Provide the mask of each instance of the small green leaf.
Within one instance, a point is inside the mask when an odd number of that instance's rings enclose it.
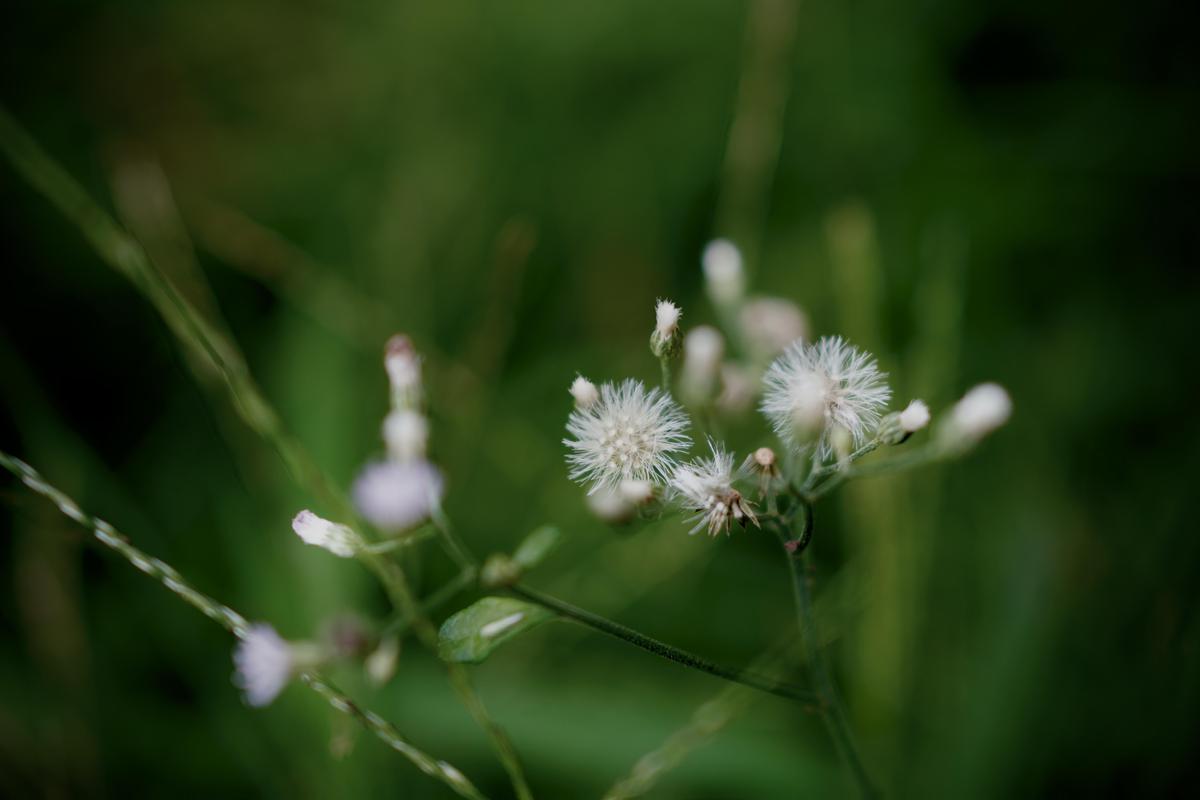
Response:
[[[453,615],[444,622],[439,632],[439,656],[446,661],[468,663],[482,663],[499,645],[553,617],[553,613],[541,606],[510,598],[491,596],[482,599]]]
[[[560,529],[547,525],[538,528],[528,535],[517,548],[513,555],[513,559],[522,569],[527,571],[538,565],[558,543],[561,537]]]

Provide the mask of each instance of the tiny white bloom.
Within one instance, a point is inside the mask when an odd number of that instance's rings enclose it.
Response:
[[[622,524],[631,521],[636,513],[636,506],[625,498],[620,491],[603,486],[598,486],[586,495],[585,501],[589,510],[601,521],[611,524]]]
[[[917,399],[910,402],[899,417],[899,423],[904,433],[912,433],[922,429],[929,424],[931,416],[928,406],[921,400]]]
[[[741,253],[733,243],[726,239],[718,239],[711,242],[706,246],[702,256],[702,265],[709,295],[718,306],[736,302],[742,297],[745,280]]]
[[[352,557],[362,545],[360,537],[348,526],[332,522],[321,517],[308,510],[301,510],[292,521],[292,529],[305,543],[322,548],[337,556],[344,558]]]
[[[267,706],[282,690],[291,678],[294,666],[292,647],[270,625],[261,623],[251,626],[234,650],[233,658],[236,670],[234,682],[244,693],[246,702],[255,707]]]
[[[692,535],[704,528],[713,536],[722,531],[729,533],[731,523],[736,521],[743,527],[749,522],[759,526],[752,507],[734,486],[734,456],[709,438],[711,457],[679,466],[676,470],[671,482],[671,487],[683,508],[694,513],[692,519],[696,524],[688,533]]]
[[[963,444],[972,444],[1006,422],[1012,412],[1012,402],[1006,390],[996,383],[985,383],[974,387],[965,394],[952,409],[947,427],[950,436]]]
[[[392,392],[393,404],[397,407],[413,407],[420,401],[421,387],[421,360],[410,339],[406,335],[398,334],[391,337],[386,344],[384,362]]]
[[[589,380],[581,375],[575,378],[570,387],[569,391],[574,399],[577,408],[585,410],[595,405],[599,399],[599,393],[595,385]]]
[[[428,422],[421,413],[410,408],[399,408],[392,411],[385,417],[382,430],[389,457],[401,461],[407,461],[423,458],[426,452],[429,433]]]
[[[807,340],[809,336],[808,320],[803,311],[794,303],[783,298],[773,297],[759,297],[750,300],[744,304],[739,314],[739,324],[747,345],[754,356],[765,361],[773,358],[798,338]]]
[[[562,441],[570,450],[567,457],[571,478],[580,483],[592,483],[592,493],[602,487],[615,490],[622,481],[629,479],[665,483],[675,464],[676,456],[691,444],[687,435],[688,419],[676,402],[659,389],[647,389],[638,381],[630,379],[618,385],[607,383],[600,386],[600,400],[588,409],[574,409],[568,418],[567,431],[572,437]]]
[[[724,353],[724,339],[718,330],[712,326],[702,325],[690,330],[684,339],[684,358],[680,379],[679,390],[682,398],[689,404],[699,405],[712,398],[720,368],[720,363]]]
[[[665,338],[670,336],[676,332],[682,314],[681,309],[669,300],[658,300],[655,308],[656,318],[656,333]]]
[[[407,529],[428,518],[435,504],[439,503],[443,492],[443,480],[438,470],[425,460],[402,462],[390,460],[369,464],[364,468],[355,482],[352,492],[356,507],[363,517],[381,530],[395,532]]]
[[[764,379],[764,398],[761,409],[771,422],[777,434],[790,446],[804,445],[805,435],[814,432],[810,424],[815,421],[822,429],[818,447],[820,456],[827,459],[833,452],[831,434],[838,428],[845,430],[854,445],[860,445],[878,424],[891,394],[886,378],[870,355],[853,347],[840,337],[824,337],[811,345],[795,342],[771,364]]]

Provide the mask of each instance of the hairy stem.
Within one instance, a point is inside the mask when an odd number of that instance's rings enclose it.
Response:
[[[781,527],[776,527],[789,567],[799,628],[810,673],[819,703],[820,712],[840,754],[849,767],[861,796],[871,798],[878,796],[863,765],[841,701],[819,642],[810,590],[805,572],[809,559],[803,552],[792,552],[788,547],[788,532]],[[810,524],[812,510],[806,510],[804,516],[806,525]]]
[[[606,618],[580,608],[521,584],[516,584],[508,589],[512,594],[549,609],[563,617],[619,639],[669,661],[730,681],[746,685],[764,692],[804,703],[811,703],[815,698],[814,693],[749,671],[726,667],[660,641]]]
[[[244,637],[250,625],[242,615],[190,586],[175,569],[161,560],[148,555],[129,543],[128,539],[107,522],[83,511],[75,501],[55,487],[46,482],[38,472],[20,460],[0,451],[0,464],[32,490],[52,501],[63,514],[90,531],[96,540],[114,551],[131,564],[239,638]],[[412,745],[393,725],[372,712],[362,709],[348,697],[315,673],[305,673],[300,676],[304,683],[323,697],[336,710],[350,715],[383,742],[404,756],[424,773],[446,784],[460,796],[474,800],[483,800],[483,796],[459,770],[446,762],[435,759]]]

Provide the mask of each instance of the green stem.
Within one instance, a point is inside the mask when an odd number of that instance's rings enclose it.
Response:
[[[671,373],[669,359],[665,357],[659,357],[661,373],[661,386],[664,392],[670,395],[671,387]]]
[[[840,754],[849,767],[862,797],[873,798],[878,796],[872,784],[861,759],[843,706],[833,681],[829,667],[819,642],[810,590],[805,570],[808,563],[807,556],[801,552],[793,553],[787,549],[788,534],[782,527],[776,527],[789,567],[799,628],[809,668],[819,702],[820,712]],[[804,517],[811,520],[811,509]]]
[[[508,588],[512,594],[556,612],[561,616],[626,642],[669,661],[730,681],[742,684],[775,695],[804,703],[810,703],[816,698],[812,692],[747,671],[723,666],[645,635],[621,624],[520,584]]]
[[[107,522],[83,511],[73,499],[45,481],[37,471],[22,461],[0,451],[0,464],[32,490],[52,501],[63,514],[90,531],[97,541],[114,551],[140,571],[153,578],[170,591],[239,638],[244,638],[249,626],[243,615],[191,587],[173,567],[133,546],[124,535]],[[357,704],[315,673],[302,673],[301,680],[324,698],[336,710],[349,714],[387,745],[407,758],[423,772],[445,783],[458,794],[470,800],[483,800],[483,796],[461,772],[446,762],[435,759],[409,743],[394,726],[372,712],[361,709]]]

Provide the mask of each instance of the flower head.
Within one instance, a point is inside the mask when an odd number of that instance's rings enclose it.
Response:
[[[690,330],[684,339],[684,359],[680,377],[679,389],[681,398],[688,404],[699,405],[712,398],[720,369],[720,363],[724,353],[724,340],[720,332],[712,326],[701,325]]]
[[[680,333],[678,324],[682,314],[681,309],[669,300],[658,300],[655,307],[656,324],[650,340],[652,353],[659,358],[672,358],[677,355],[680,343]]]
[[[346,525],[335,523],[320,517],[309,510],[303,510],[297,514],[292,523],[293,530],[305,543],[322,548],[339,557],[346,558],[354,556],[363,543],[358,535]]]
[[[931,416],[928,406],[921,400],[917,399],[910,402],[908,406],[900,413],[899,423],[903,431],[910,434],[922,429],[929,424]]]
[[[741,331],[748,347],[754,356],[763,362],[770,361],[796,339],[809,339],[809,324],[804,312],[794,303],[786,299],[777,297],[758,297],[749,300],[742,306],[738,320]]]
[[[594,405],[599,399],[599,393],[595,385],[589,380],[581,375],[578,375],[572,383],[569,389],[570,393],[574,399],[577,408],[586,410]]]
[[[942,434],[952,445],[968,447],[974,444],[986,435],[1005,423],[1011,414],[1012,402],[1006,390],[996,383],[983,383],[969,390],[952,408],[949,418],[942,426]]]
[[[722,530],[728,535],[732,521],[737,521],[743,528],[748,521],[759,526],[751,505],[734,486],[734,456],[710,438],[709,443],[711,457],[678,466],[671,482],[671,489],[682,506],[693,513],[694,526],[689,532],[690,536],[705,527],[712,537]]]
[[[745,279],[741,254],[737,247],[727,239],[717,239],[712,241],[705,247],[702,257],[702,266],[708,292],[714,303],[720,305],[735,303],[740,299],[744,290]]]
[[[570,450],[567,456],[571,479],[581,483],[592,483],[592,493],[600,488],[617,489],[623,480],[643,480],[665,483],[675,464],[675,458],[691,444],[686,432],[688,421],[685,414],[670,396],[657,389],[648,390],[638,381],[630,379],[618,385],[606,383],[601,386],[599,399],[592,407],[574,409],[568,418],[567,431],[572,437],[562,441]]]
[[[764,398],[761,409],[771,422],[777,434],[791,446],[803,445],[806,436],[820,430],[819,455],[828,457],[833,453],[831,431],[836,428],[847,431],[854,445],[860,445],[878,423],[891,394],[886,378],[870,355],[853,347],[840,337],[824,337],[813,344],[794,343],[771,364],[764,379]]]
[[[259,623],[251,626],[235,648],[233,658],[236,670],[233,683],[244,691],[246,702],[255,707],[267,706],[282,690],[291,678],[294,666],[292,647],[268,624]]]
[[[395,532],[405,530],[428,518],[443,494],[443,480],[439,471],[427,461],[419,459],[405,462],[392,460],[367,464],[355,482],[352,492],[355,505],[364,518],[381,530]]]

